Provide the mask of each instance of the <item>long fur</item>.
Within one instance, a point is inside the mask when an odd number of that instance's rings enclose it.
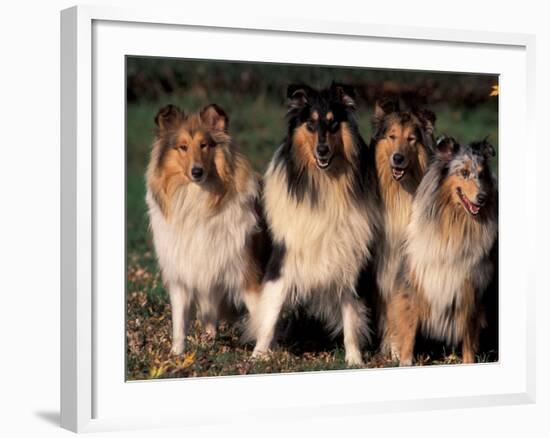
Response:
[[[391,294],[395,292],[395,282],[402,258],[402,248],[410,218],[413,198],[432,156],[433,141],[432,137],[434,126],[435,116],[427,110],[412,109],[401,112],[397,101],[384,100],[377,103],[373,120],[373,136],[371,144],[375,151],[376,172],[382,205],[383,225],[382,237],[377,243],[375,262],[376,268],[376,280],[380,296],[378,301],[379,305],[378,326],[382,339],[382,350],[387,353],[390,349],[386,324],[386,313]],[[397,181],[392,174],[392,155],[398,153],[406,156],[407,164],[404,176]],[[414,139],[413,143],[406,140],[411,134]],[[393,141],[389,135],[396,137]]]
[[[259,311],[251,322],[251,331],[258,340],[255,351],[260,353],[268,347],[273,335],[273,329],[282,305],[293,306],[305,303],[311,314],[323,320],[334,335],[344,330],[347,363],[359,363],[358,346],[368,334],[367,309],[357,298],[355,289],[360,270],[371,258],[370,248],[379,223],[379,218],[372,164],[372,153],[361,137],[350,109],[343,110],[339,133],[333,144],[337,151],[330,169],[323,170],[316,167],[308,151],[316,146],[303,137],[303,112],[311,109],[300,107],[300,102],[291,101],[289,120],[289,134],[276,152],[266,173],[263,199],[269,228],[274,244],[274,251],[267,269]],[[333,111],[331,97],[337,92],[333,89],[318,93],[308,89],[305,99],[315,100],[311,108],[318,110],[321,116]],[[335,106],[341,109],[342,99]]]
[[[495,243],[497,234],[497,185],[488,168],[488,155],[479,151],[479,143],[464,147],[453,142],[455,149],[452,153],[438,154],[419,186],[412,206],[411,221],[407,228],[402,267],[397,279],[397,292],[395,298],[392,331],[401,363],[410,364],[416,328],[422,330],[424,334],[452,345],[463,343],[464,360],[471,363],[476,348],[479,331],[484,323],[483,311],[480,304],[482,295],[490,282],[493,271],[490,253]],[[469,214],[458,200],[456,193],[457,175],[463,167],[482,169],[475,182],[487,195],[487,200],[476,216]],[[471,181],[463,184],[474,185]]]
[[[228,300],[239,306],[244,302],[250,307],[250,295],[258,292],[249,290],[259,284],[259,267],[252,251],[253,240],[258,231],[258,218],[254,208],[259,196],[259,183],[248,162],[236,149],[227,133],[206,125],[199,115],[193,114],[182,118],[170,132],[157,134],[147,172],[147,203],[154,244],[163,278],[171,296],[173,313],[183,310],[187,314],[191,306],[196,306],[205,323],[215,332],[218,308],[222,300]],[[205,181],[199,184],[189,181],[185,175],[185,169],[180,168],[176,159],[171,157],[174,139],[181,130],[192,132],[202,129],[212,136],[213,146],[212,167]],[[174,344],[181,343],[180,335],[185,337],[184,333],[174,333]],[[173,352],[181,352],[181,345],[174,345]],[[174,320],[175,331],[180,321]]]

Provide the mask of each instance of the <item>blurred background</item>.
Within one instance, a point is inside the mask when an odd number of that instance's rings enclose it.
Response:
[[[370,119],[375,100],[383,94],[391,93],[430,107],[438,116],[436,127],[438,132],[453,135],[464,142],[488,135],[497,147],[498,98],[490,95],[499,79],[494,75],[459,74],[356,68],[347,68],[228,62],[196,61],[169,59],[128,57],[127,61],[128,145],[128,165],[142,166],[148,160],[148,150],[152,137],[153,119],[159,107],[169,103],[178,104],[187,111],[194,111],[208,103],[215,102],[224,108],[229,115],[231,133],[236,142],[249,157],[258,171],[262,171],[285,132],[284,121],[286,88],[290,83],[301,82],[317,87],[327,86],[333,80],[354,85],[357,93],[358,116],[362,133],[367,140],[370,135]]]
[[[371,119],[376,98],[386,94],[399,95],[404,101],[426,106],[436,113],[436,135],[443,134],[452,135],[463,143],[488,137],[498,152],[498,77],[491,75],[469,74],[297,65],[127,57],[127,122],[126,130],[127,152],[127,186],[126,207],[127,211],[128,371],[129,378],[164,377],[166,373],[156,376],[154,363],[164,363],[162,358],[169,346],[167,298],[158,272],[146,216],[144,175],[153,138],[154,118],[159,108],[170,103],[178,105],[187,112],[196,111],[208,103],[218,103],[229,115],[229,131],[235,142],[250,160],[257,171],[263,173],[274,151],[282,141],[285,133],[286,89],[289,84],[302,82],[317,88],[325,87],[333,81],[354,85],[357,95],[357,116],[362,136],[368,141],[371,135]],[[221,373],[232,374],[231,370],[224,369]],[[220,361],[219,354],[211,360]],[[493,166],[496,173],[497,169],[495,158]]]

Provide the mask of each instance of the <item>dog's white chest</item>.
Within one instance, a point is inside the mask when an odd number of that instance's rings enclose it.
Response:
[[[154,202],[148,198],[151,222],[155,246],[164,277],[168,281],[178,281],[190,288],[200,290],[222,285],[231,289],[242,288],[243,274],[247,256],[246,251],[247,240],[256,227],[256,218],[250,205],[237,199],[226,203],[217,214],[212,214],[206,206],[206,194],[196,189],[191,189],[182,200],[176,202],[171,218],[167,221]]]
[[[286,251],[282,271],[286,283],[295,288],[298,294],[328,287],[353,288],[360,268],[369,256],[368,245],[372,236],[372,229],[367,212],[344,195],[340,186],[328,184],[319,187],[320,195],[319,203],[313,206],[308,202],[301,202],[288,195],[286,185],[277,180],[281,175],[271,175],[265,182],[265,197],[269,224],[275,240],[284,243]]]

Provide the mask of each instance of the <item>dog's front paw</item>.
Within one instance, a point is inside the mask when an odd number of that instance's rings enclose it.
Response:
[[[400,357],[399,350],[396,344],[395,343],[391,343],[390,348],[390,354],[391,360],[395,362],[399,362],[400,361]]]
[[[171,355],[178,356],[184,353],[184,341],[182,340],[177,340],[172,343],[171,351]]]
[[[363,366],[364,364],[360,351],[356,350],[352,350],[354,351],[347,351],[345,357],[346,364],[349,366]]]
[[[206,338],[210,340],[214,340],[216,338],[217,332],[217,328],[215,324],[209,323],[205,325],[204,334]]]
[[[252,353],[251,358],[253,360],[265,360],[269,358],[270,352],[269,350],[265,350],[257,349],[255,348]]]

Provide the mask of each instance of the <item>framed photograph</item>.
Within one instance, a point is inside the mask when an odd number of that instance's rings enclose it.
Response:
[[[535,175],[526,158],[536,147],[533,140],[534,36],[335,22],[301,22],[268,18],[230,20],[211,14],[143,11],[77,6],[61,12],[62,158],[61,425],[77,432],[230,422],[237,418],[300,418],[535,402],[534,290],[529,259],[535,236]]]

